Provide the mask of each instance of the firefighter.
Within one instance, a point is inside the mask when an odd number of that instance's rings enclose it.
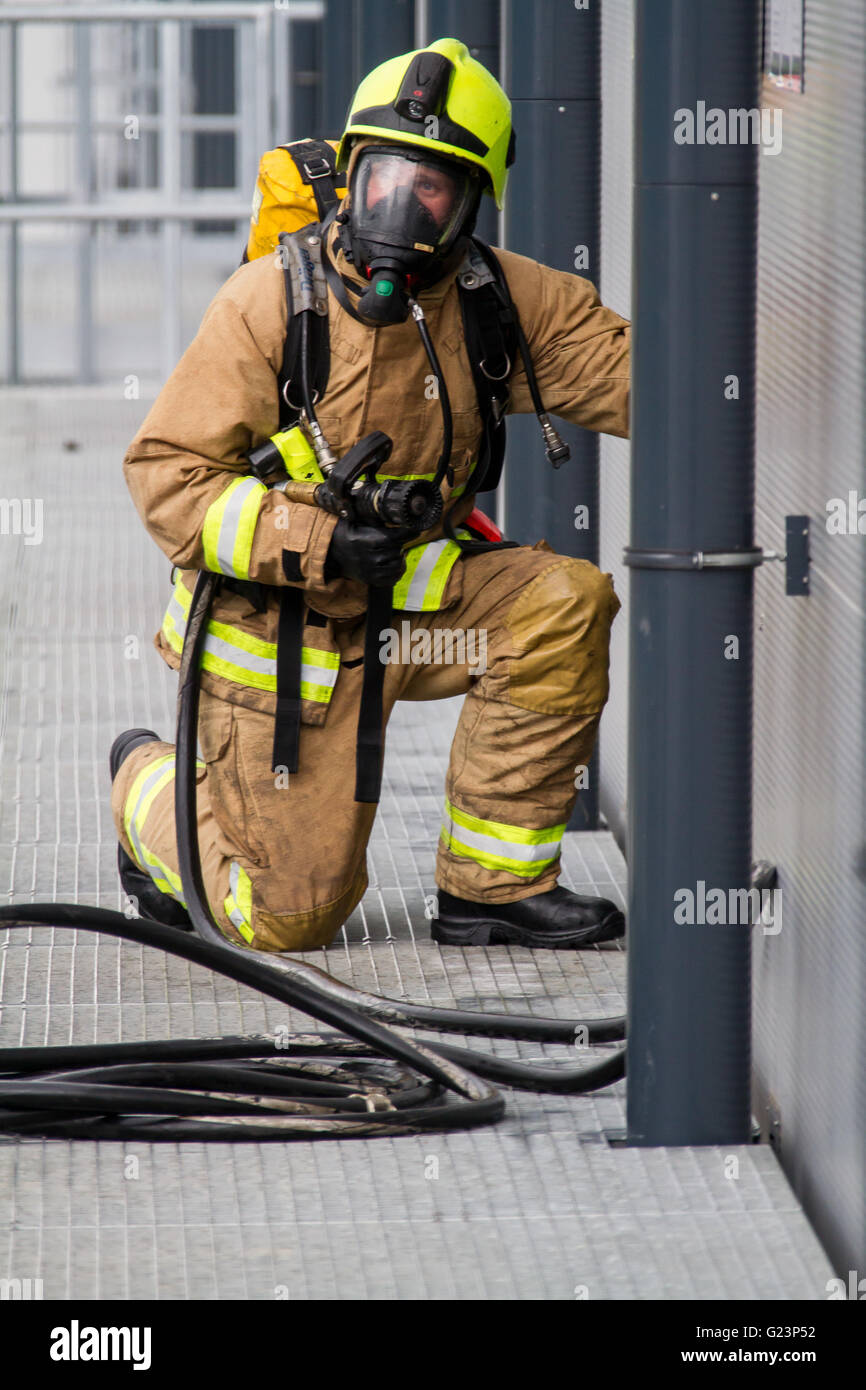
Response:
[[[483,193],[501,206],[514,146],[508,97],[457,40],[445,39],[375,68],[357,90],[337,154],[348,191],[320,238],[327,279],[328,380],[315,412],[323,435],[338,458],[374,429],[393,438],[388,477],[435,477],[442,438],[439,397],[411,306],[419,305],[435,346],[450,406],[452,444],[442,485],[445,519],[407,544],[405,534],[293,501],[252,474],[247,456],[278,430],[287,333],[284,263],[269,255],[242,265],[220,290],[125,456],[124,474],[143,523],[175,567],[173,594],[155,644],[168,665],[177,669],[196,573],[204,569],[223,576],[201,660],[197,830],[209,905],[227,939],[259,951],[302,951],[330,943],[368,888],[366,849],[377,805],[355,798],[356,747],[365,668],[365,615],[371,593],[393,590],[392,630],[407,640],[382,642],[382,723],[397,701],[465,696],[450,756],[436,866],[436,941],[461,945],[509,943],[536,948],[580,948],[623,935],[624,918],[613,902],[574,894],[558,883],[562,838],[607,698],[609,627],[620,605],[609,576],[587,561],[556,554],[543,540],[530,547],[470,544],[482,426],[461,298],[469,237]],[[628,434],[629,325],[601,303],[590,281],[497,249],[529,355],[508,365],[508,412],[533,411],[533,386],[553,413],[583,427],[624,437]],[[110,757],[122,884],[146,915],[188,927],[179,873],[173,795],[176,750],[150,730],[132,729],[116,738]],[[301,723],[296,771],[273,762],[281,601],[288,594],[299,607]],[[467,636],[456,660],[415,659],[445,631]]]

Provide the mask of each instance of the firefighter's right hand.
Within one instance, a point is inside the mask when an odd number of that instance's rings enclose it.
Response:
[[[393,535],[384,529],[356,523],[347,518],[340,517],[334,530],[325,565],[326,582],[338,576],[355,579],[374,587],[392,587],[405,572],[405,558],[400,549],[407,536],[401,531],[394,531]]]

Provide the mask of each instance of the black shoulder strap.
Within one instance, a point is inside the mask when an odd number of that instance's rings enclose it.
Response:
[[[355,801],[375,804],[380,798],[384,744],[383,700],[385,665],[381,658],[381,632],[390,626],[393,601],[391,589],[372,587],[368,590],[362,687],[357,728]]]
[[[285,287],[287,320],[282,363],[278,379],[280,430],[286,430],[297,422],[301,410],[300,391],[292,388],[293,377],[297,375],[301,346],[300,314],[310,310],[310,376],[316,400],[321,399],[327,387],[330,371],[329,329],[326,292],[323,277],[320,282],[320,291],[311,301],[305,284],[306,300],[299,293],[298,252],[318,263],[316,268],[321,272],[321,229],[318,224],[310,224],[294,234],[281,234],[279,239]],[[304,246],[296,245],[299,238]],[[311,309],[312,302],[318,307]]]
[[[276,664],[276,701],[274,735],[272,753],[272,772],[283,768],[290,773],[298,771],[301,701],[301,689],[304,594],[302,589],[290,585],[281,589]]]
[[[319,220],[323,220],[332,207],[336,207],[339,201],[337,193],[336,157],[333,148],[325,141],[309,139],[290,143],[279,147],[285,149],[293,159],[303,182],[311,186],[316,202]]]
[[[509,399],[509,381],[518,347],[515,310],[501,266],[490,247],[473,236],[470,240],[466,261],[457,278],[466,345],[483,425],[483,432],[478,471],[473,482],[473,491],[492,490],[500,482],[505,450],[505,414]]]

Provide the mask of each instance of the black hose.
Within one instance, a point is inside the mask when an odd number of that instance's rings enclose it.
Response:
[[[40,1049],[46,1072],[33,1073],[33,1056],[23,1058],[26,1078],[0,1082],[0,1131],[50,1133],[64,1137],[79,1137],[84,1131],[91,1137],[288,1139],[370,1135],[381,1130],[409,1132],[431,1127],[467,1127],[496,1120],[504,1113],[504,1102],[497,1092],[453,1062],[310,988],[305,982],[257,958],[255,953],[205,941],[195,935],[143,919],[131,920],[116,911],[65,904],[0,908],[0,922],[15,928],[41,924],[101,932],[160,949],[213,970],[336,1027],[371,1048],[378,1057],[389,1057],[436,1083],[435,1104],[398,1112],[380,1087],[366,1089],[365,1108],[381,1094],[385,1108],[372,1110],[362,1121],[350,1115],[303,1115],[310,1102],[259,1101],[256,1072],[251,1070],[249,1095],[255,1098],[257,1115],[237,1119],[231,1133],[203,1117],[215,1114],[209,1100],[220,1091],[220,1070],[215,1066],[213,1084],[193,1108],[200,1118],[185,1118],[176,1124],[140,1122],[134,1096],[122,1088],[127,1115],[104,1120],[111,1107],[102,1089],[78,1080],[79,1067],[68,1071],[59,1080],[51,1049]],[[279,1037],[256,1042],[255,1054],[279,1068]],[[18,1108],[38,1105],[62,1112],[49,1120],[38,1114],[22,1119]],[[99,1048],[99,1060],[111,1066],[122,1044]],[[15,1050],[2,1052],[2,1072],[15,1076]],[[163,1107],[168,1115],[177,1116],[176,1096],[170,1094]],[[78,1121],[69,1115],[89,1103],[92,1113]],[[148,1090],[142,1108],[152,1114],[156,1101]],[[448,1090],[460,1098],[456,1101],[443,1098]],[[341,1040],[330,1044],[332,1051],[342,1048]]]
[[[313,311],[308,309],[300,313],[301,336],[300,341],[300,360],[301,396],[308,421],[318,429],[318,422],[315,410],[315,404],[310,379],[310,318]]]
[[[143,919],[129,920],[122,913],[77,905],[49,904],[0,908],[0,922],[12,927],[47,925],[106,933],[163,950],[215,971],[337,1027],[356,1042],[329,1035],[198,1040],[0,1049],[0,1132],[68,1138],[168,1140],[199,1139],[282,1140],[356,1137],[470,1127],[495,1121],[504,1113],[504,1100],[482,1077],[519,1089],[575,1094],[612,1083],[622,1075],[623,1053],[619,1050],[593,1066],[563,1069],[532,1066],[444,1045],[429,1047],[413,1043],[297,978],[302,969],[330,978],[296,961],[289,972],[229,944],[214,946],[192,934]],[[428,1011],[438,1028],[455,1028],[448,1011]],[[377,1060],[384,1056],[404,1065],[384,1076]],[[350,988],[334,980],[340,994]]]
[[[443,428],[443,442],[433,481],[434,488],[440,488],[449,465],[453,442],[453,420],[447,386],[427,325],[423,311],[417,301],[410,297],[409,304],[431,367],[437,382]]]

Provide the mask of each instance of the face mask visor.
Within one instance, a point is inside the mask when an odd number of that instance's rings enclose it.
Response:
[[[407,271],[422,270],[429,257],[446,255],[456,241],[477,200],[478,184],[472,174],[453,162],[442,160],[421,151],[396,152],[386,147],[370,147],[361,152],[351,178],[350,199],[352,232],[362,264],[370,265],[376,258],[395,256]]]

